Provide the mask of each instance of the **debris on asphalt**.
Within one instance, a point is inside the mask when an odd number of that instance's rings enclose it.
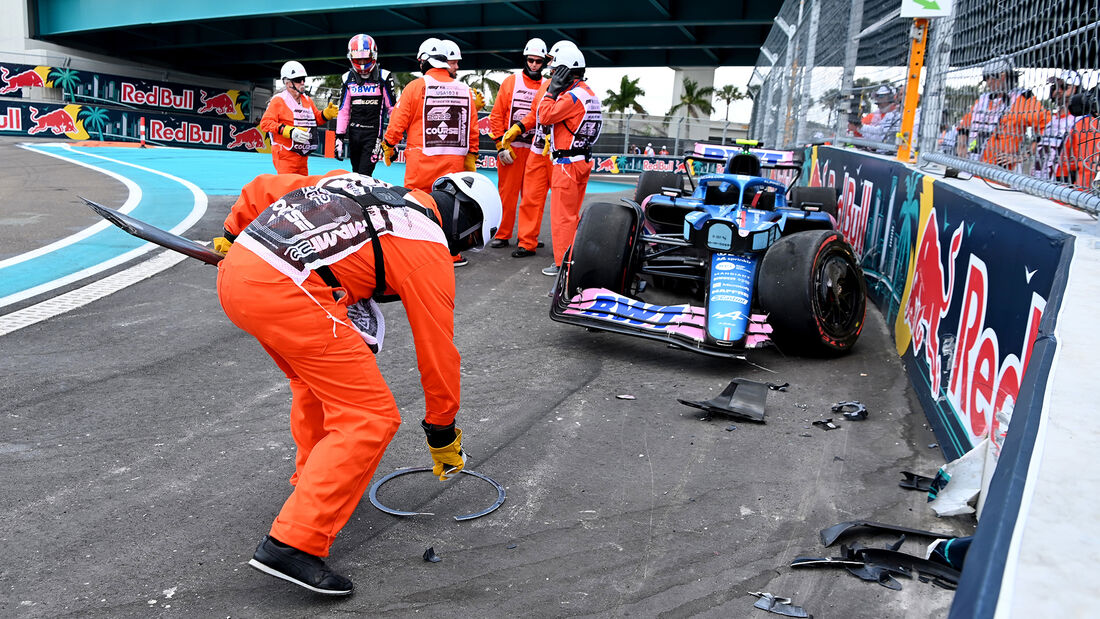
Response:
[[[737,378],[731,381],[721,394],[710,400],[704,401],[693,401],[677,399],[682,404],[703,410],[709,414],[720,414],[742,420],[760,423],[764,423],[766,397],[768,389],[766,384],[741,378]]]
[[[440,562],[442,559],[435,552],[433,547],[429,547],[423,554],[424,561],[429,562]]]
[[[789,386],[789,382],[785,382],[780,384],[769,382],[766,384],[769,389],[776,391],[786,392]]]
[[[898,485],[903,488],[927,492],[931,490],[931,486],[933,478],[921,475],[908,471],[900,471],[904,478]]]
[[[793,605],[790,598],[779,597],[767,592],[750,592],[750,594],[759,598],[754,604],[754,607],[773,613],[790,617],[805,618],[809,619],[811,616],[802,607]]]
[[[858,401],[848,401],[844,402],[840,402],[832,406],[831,409],[834,412],[841,412],[848,420],[862,420],[866,419],[868,415],[866,406]]]
[[[518,547],[518,545],[516,544],[508,544],[510,545],[506,546],[506,549],[514,549]]]
[[[841,537],[857,528],[866,528],[873,529],[879,532],[888,532],[921,536],[933,538],[950,538],[954,535],[910,528],[901,526],[862,520],[856,520],[839,523],[820,531],[820,539],[824,547],[829,547]]]
[[[628,394],[621,394],[616,396],[617,399],[628,400],[635,400],[636,398],[635,396]]]
[[[933,449],[938,447],[938,444],[936,443],[931,443],[926,446],[930,449]]]
[[[730,425],[725,428],[726,431],[729,432],[736,430],[736,426],[734,425]]]
[[[830,417],[826,419],[812,422],[812,425],[820,427],[827,431],[840,428],[840,426],[834,423]]]

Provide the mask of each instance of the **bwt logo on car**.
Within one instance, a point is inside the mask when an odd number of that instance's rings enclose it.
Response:
[[[215,123],[210,130],[204,130],[201,125],[187,122],[183,122],[179,128],[168,127],[162,120],[151,120],[149,139],[187,143],[221,146],[223,142],[223,126]]]
[[[148,91],[139,91],[136,85],[122,81],[120,98],[123,103],[154,106],[185,110],[194,110],[194,91],[187,89],[180,95],[175,94],[171,88],[155,86]]]
[[[4,116],[0,117],[0,131],[22,131],[22,120],[21,109],[16,107],[11,107],[6,111]]]
[[[36,107],[29,107],[30,113],[30,119],[34,126],[28,130],[28,134],[32,135],[49,130],[54,135],[76,132],[77,130],[75,122],[73,118],[66,109],[62,108],[55,109],[40,116]]]
[[[425,116],[425,120],[432,122],[446,121],[451,119],[448,107],[435,107],[430,109]]]

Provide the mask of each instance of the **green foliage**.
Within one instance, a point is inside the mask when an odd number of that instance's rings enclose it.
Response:
[[[684,78],[683,85],[683,91],[678,101],[670,109],[667,115],[672,116],[678,110],[683,109],[686,115],[693,118],[698,118],[702,115],[709,116],[714,110],[711,99],[715,92],[714,87],[699,87],[697,82],[689,78]]]
[[[648,113],[636,99],[645,95],[645,91],[638,86],[640,78],[631,79],[623,74],[618,93],[610,89],[606,91],[608,96],[602,101],[608,112],[625,112],[632,109],[635,113],[644,114]]]
[[[726,85],[716,91],[715,95],[717,99],[723,101],[726,105],[726,109],[725,120],[728,121],[729,109],[732,102],[747,98],[747,95],[740,90],[737,86],[731,85]]]
[[[474,88],[480,90],[485,99],[486,110],[492,106],[492,102],[496,97],[501,83],[490,76],[495,72],[491,70],[475,70],[461,76],[459,80]]]

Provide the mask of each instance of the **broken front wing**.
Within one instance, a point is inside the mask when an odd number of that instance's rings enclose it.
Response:
[[[560,281],[555,290],[550,316],[553,320],[597,330],[607,331],[662,341],[670,345],[713,356],[743,359],[745,350],[764,346],[770,343],[771,328],[763,314],[751,314],[743,347],[719,346],[706,336],[705,308],[688,305],[660,306],[627,297],[602,288],[584,289],[567,300]]]

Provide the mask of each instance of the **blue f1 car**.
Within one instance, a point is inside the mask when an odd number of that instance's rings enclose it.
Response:
[[[634,200],[593,204],[583,212],[573,243],[556,280],[550,315],[553,320],[579,326],[659,340],[671,345],[714,356],[744,358],[746,350],[775,343],[784,352],[824,356],[849,352],[862,330],[866,303],[866,283],[857,259],[836,226],[837,196],[832,188],[794,187],[802,167],[796,164],[774,164],[765,168],[792,176],[791,186],[764,176],[760,160],[746,148],[723,159],[686,154],[684,160],[692,190],[684,192],[682,176],[666,172],[645,172],[640,177]],[[685,295],[702,305],[655,305],[641,299],[650,288]],[[697,187],[690,172],[694,161],[723,163],[725,173],[699,176]]]

